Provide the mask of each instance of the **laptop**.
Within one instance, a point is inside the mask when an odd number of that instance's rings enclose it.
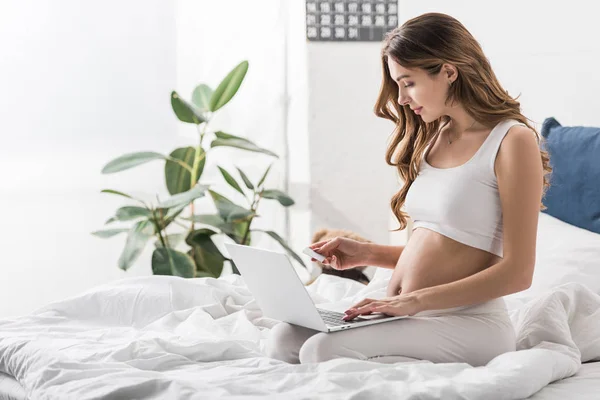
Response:
[[[344,313],[316,307],[288,257],[285,253],[236,244],[224,244],[249,289],[263,313],[267,317],[324,332],[332,332],[361,327],[405,318],[408,316],[390,316],[380,313],[359,316],[349,321],[343,321]]]

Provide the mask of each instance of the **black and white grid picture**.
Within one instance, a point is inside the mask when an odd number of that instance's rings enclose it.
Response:
[[[386,33],[398,26],[398,0],[306,0],[306,33],[308,41],[381,41]]]

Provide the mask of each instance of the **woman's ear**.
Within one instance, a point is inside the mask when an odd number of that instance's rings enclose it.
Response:
[[[458,77],[458,71],[456,67],[454,65],[446,63],[447,64],[443,64],[442,69],[443,75],[445,79],[447,79],[450,84],[454,82]]]

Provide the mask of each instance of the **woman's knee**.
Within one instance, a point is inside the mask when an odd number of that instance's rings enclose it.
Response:
[[[265,344],[265,352],[268,357],[291,363],[299,363],[298,353],[300,348],[305,341],[307,337],[313,334],[309,329],[293,325],[285,322],[281,322],[273,327],[270,331]]]
[[[335,334],[321,332],[316,334],[308,339],[301,347],[299,353],[299,361],[303,364],[324,362],[336,358],[342,357],[345,355],[340,354],[338,347],[339,343],[335,341]]]
[[[283,323],[279,323],[271,329],[267,338],[265,348],[265,352],[268,357],[276,359],[290,363],[294,363],[291,350],[286,344],[286,338],[289,334],[290,329],[289,324]]]

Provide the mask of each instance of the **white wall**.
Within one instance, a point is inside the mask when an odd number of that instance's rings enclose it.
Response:
[[[533,121],[539,132],[544,119],[553,116],[563,125],[577,125],[600,126],[600,117],[598,97],[600,90],[600,75],[597,70],[600,63],[600,44],[597,26],[600,13],[600,3],[582,0],[567,1],[527,1],[507,0],[500,2],[479,2],[464,0],[432,0],[425,2],[399,0],[399,24],[403,23],[409,19],[427,12],[443,12],[459,19],[480,43],[501,83],[511,95],[519,97],[524,115]]]
[[[527,1],[507,0],[500,2],[475,2],[466,0],[414,2],[400,0],[399,5],[399,23],[426,12],[444,12],[460,20],[481,44],[503,86],[514,96],[522,93],[520,99],[524,115],[541,125],[545,118],[553,116],[564,125],[600,125],[597,94],[600,90],[600,75],[597,68],[600,63],[600,43],[597,25],[600,12],[600,3],[586,0],[560,1]]]
[[[107,160],[126,152],[144,149],[161,151],[176,133],[176,121],[169,106],[169,95],[176,82],[174,6],[170,3],[158,0],[83,2],[76,0],[54,1],[3,1],[0,5],[0,130],[2,137],[0,152],[0,197],[3,211],[1,243],[0,316],[21,314],[51,301],[75,294],[89,287],[124,276],[116,264],[124,238],[114,238],[105,242],[89,234],[100,227],[123,201],[98,192],[105,187],[120,188],[140,195],[163,189],[160,164],[114,176],[99,174]],[[145,274],[148,270],[148,261],[133,268],[128,274]]]
[[[400,185],[393,169],[384,163],[385,146],[393,127],[388,123],[377,120],[372,111],[380,82],[379,43],[312,43],[307,43],[309,84],[309,120],[312,229],[322,227],[351,229],[381,243],[401,244],[406,242],[410,228],[401,232],[383,232],[398,225],[389,208],[389,199]],[[514,96],[519,94],[524,114],[534,121],[538,130],[546,117],[554,116],[563,124],[600,125],[596,94],[600,89],[600,75],[596,72],[600,59],[600,44],[596,26],[600,8],[597,2],[578,0],[573,2],[536,0],[530,1],[477,2],[466,0],[438,0],[419,2],[399,0],[399,23],[426,12],[443,12],[459,18],[480,42],[502,84]]]
[[[0,2],[0,170],[0,200],[3,212],[1,241],[0,317],[23,314],[47,303],[121,277],[150,274],[150,246],[126,274],[115,265],[124,243],[123,236],[105,240],[91,236],[124,201],[98,192],[104,188],[120,189],[148,198],[165,193],[161,163],[154,163],[116,175],[99,174],[106,161],[126,152],[144,150],[166,151],[189,142],[193,135],[172,114],[168,97],[173,88],[187,96],[198,82],[217,83],[233,64],[246,57],[252,62],[244,88],[228,107],[220,126],[283,154],[287,144],[280,133],[287,126],[289,157],[289,192],[297,202],[290,215],[290,242],[299,250],[317,227],[349,228],[381,243],[405,241],[404,233],[388,235],[387,229],[395,227],[389,211],[389,199],[397,187],[395,171],[384,163],[385,146],[393,126],[373,116],[372,107],[380,84],[379,43],[307,43],[304,37],[304,2],[226,0],[218,3],[206,0],[150,1],[4,0]],[[596,99],[600,84],[596,71],[600,55],[594,24],[599,11],[594,2],[505,1],[501,3],[433,0],[425,3],[399,1],[399,22],[427,11],[444,11],[461,19],[481,43],[500,79],[512,95],[520,93],[525,114],[540,123],[552,115],[564,124],[600,125]],[[279,206],[265,208],[265,227],[285,232],[285,215]],[[264,17],[272,22],[259,31],[248,17],[251,4],[265,7]],[[241,167],[261,171],[267,158],[238,158]],[[285,185],[284,158],[270,179],[274,187]],[[292,27],[286,39],[283,21]],[[287,39],[288,64],[282,54]],[[286,93],[289,107],[287,115],[283,112]],[[226,11],[239,10],[228,21]],[[268,248],[274,244],[263,240],[260,245]],[[283,89],[286,68],[288,89]]]
[[[389,201],[395,186],[394,170],[385,163],[384,156],[387,143],[394,124],[376,117],[373,110],[381,82],[381,67],[379,59],[381,44],[373,42],[349,43],[312,42],[308,44],[309,98],[309,120],[312,228],[316,230],[320,227],[348,229],[376,242],[386,244],[388,240]]]

